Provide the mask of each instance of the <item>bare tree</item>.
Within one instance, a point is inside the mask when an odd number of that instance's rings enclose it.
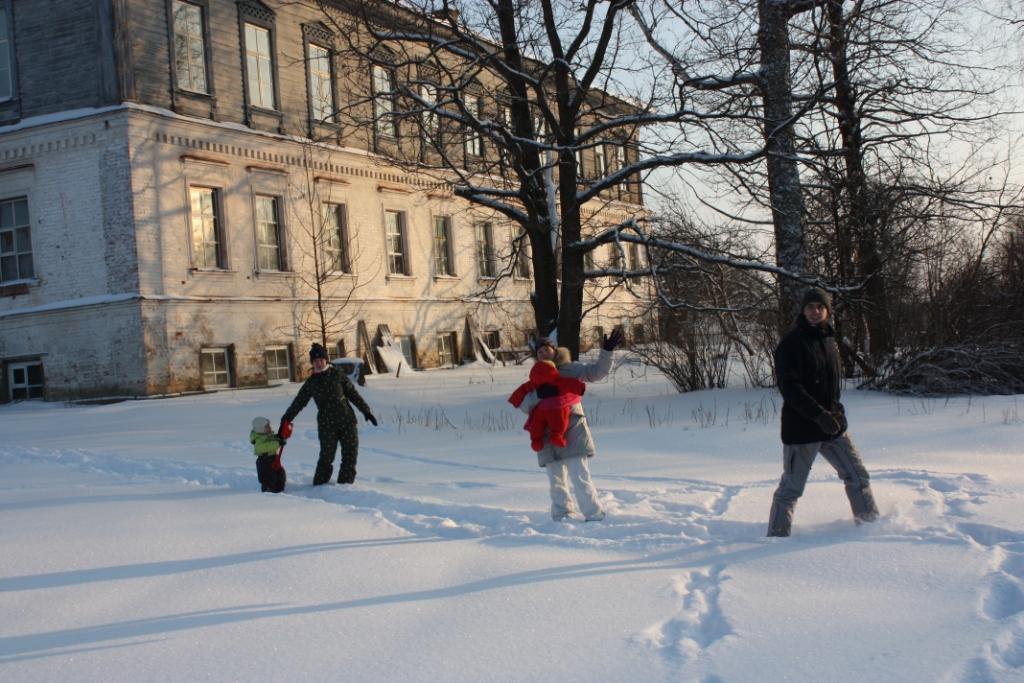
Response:
[[[722,152],[700,146],[666,144],[667,139],[641,133],[654,126],[675,130],[673,140],[680,141],[691,126],[700,128],[707,113],[690,108],[685,98],[661,85],[672,64],[663,58],[653,59],[632,9],[637,0],[520,3],[508,0],[452,5],[445,0],[418,0],[401,4],[320,2],[327,21],[346,37],[354,96],[338,115],[348,127],[364,132],[366,145],[382,155],[382,163],[396,164],[430,183],[452,187],[456,196],[519,225],[530,248],[534,285],[533,302],[537,328],[544,335],[557,328],[561,344],[578,353],[585,278],[601,275],[585,268],[586,253],[598,244],[587,238],[607,226],[597,222],[597,208],[610,204],[631,223],[642,213],[640,186],[646,174],[656,168],[695,164],[747,164],[765,155],[763,143]]]
[[[967,4],[943,0],[919,2],[860,0],[845,4],[836,0],[760,0],[756,2],[656,3],[648,6],[645,24],[654,48],[674,60],[674,87],[691,90],[705,111],[729,112],[729,117],[708,118],[705,136],[725,152],[763,136],[769,150],[764,163],[725,167],[717,174],[735,211],[723,204],[712,207],[723,216],[757,231],[764,213],[771,213],[776,263],[811,280],[816,277],[841,298],[848,324],[843,340],[848,357],[872,369],[866,353],[876,353],[876,361],[895,348],[899,305],[893,302],[911,283],[913,258],[942,223],[937,216],[988,220],[985,213],[1006,209],[1013,194],[987,180],[994,166],[981,160],[979,152],[993,137],[998,113],[1010,108],[997,100],[1003,74],[976,53]],[[791,321],[801,280],[780,275],[784,326]],[[950,165],[945,151],[953,145],[966,161]],[[669,42],[686,31],[690,39]]]
[[[302,174],[291,188],[293,219],[292,259],[302,264],[293,273],[296,301],[293,317],[295,328],[303,337],[317,340],[329,349],[331,340],[354,327],[361,311],[354,295],[371,280],[377,273],[356,273],[353,266],[359,259],[359,226],[350,224],[345,203],[340,200],[331,176],[322,170],[330,166],[321,162],[331,151],[313,140],[302,144]]]

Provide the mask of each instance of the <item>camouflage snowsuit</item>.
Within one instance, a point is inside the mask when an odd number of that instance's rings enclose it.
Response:
[[[317,421],[320,452],[313,480],[314,485],[327,483],[331,479],[336,452],[340,442],[342,454],[337,483],[351,483],[355,480],[358,451],[357,419],[351,405],[355,405],[365,417],[371,415],[372,411],[347,377],[333,366],[329,366],[324,372],[312,374],[306,381],[282,418],[282,422],[291,422],[312,398],[318,408]]]

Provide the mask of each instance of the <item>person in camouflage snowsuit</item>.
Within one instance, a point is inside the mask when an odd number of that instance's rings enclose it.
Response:
[[[338,477],[338,484],[351,484],[355,481],[358,452],[358,437],[357,422],[352,404],[361,412],[367,421],[376,426],[377,422],[370,408],[355,388],[349,378],[329,363],[327,351],[321,344],[313,344],[309,354],[314,373],[307,379],[282,418],[282,424],[291,422],[312,398],[317,406],[317,421],[320,452],[313,479],[313,486],[330,482],[337,449],[340,442],[342,454]]]

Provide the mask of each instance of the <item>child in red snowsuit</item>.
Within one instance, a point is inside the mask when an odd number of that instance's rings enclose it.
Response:
[[[537,361],[530,370],[530,381],[519,386],[509,399],[510,404],[518,408],[528,394],[543,385],[552,385],[559,391],[557,396],[542,399],[530,414],[524,426],[530,435],[532,449],[538,453],[544,446],[543,439],[547,430],[550,444],[559,447],[566,447],[565,431],[568,427],[570,406],[581,402],[581,397],[585,391],[585,384],[578,379],[562,377],[552,361]]]

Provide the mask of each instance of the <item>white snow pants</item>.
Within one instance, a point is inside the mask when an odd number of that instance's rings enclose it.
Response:
[[[557,521],[570,517],[576,511],[569,489],[569,479],[573,484],[580,510],[587,521],[596,521],[604,518],[604,512],[597,498],[597,493],[592,481],[586,457],[577,457],[564,460],[557,460],[546,465],[550,488],[552,518]]]

